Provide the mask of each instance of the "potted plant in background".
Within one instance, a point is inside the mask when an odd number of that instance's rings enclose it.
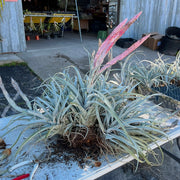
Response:
[[[32,36],[36,37],[37,33],[37,29],[33,21],[32,20],[31,18],[30,23],[25,23],[25,30],[26,40],[30,40]]]
[[[51,39],[52,29],[52,24],[50,23],[44,23],[44,31],[43,35],[46,39],[50,40],[48,39]]]
[[[59,37],[60,35],[60,31],[61,29],[58,23],[56,22],[53,23],[52,37],[55,38]]]
[[[40,18],[40,22],[38,30],[39,30],[39,34],[42,38],[43,37],[45,29],[44,26],[45,26],[41,19]]]
[[[39,40],[39,33],[37,27],[38,29],[38,26],[34,24],[33,20],[31,18],[30,25],[30,30],[32,33],[33,37],[37,40]]]
[[[28,41],[33,37],[31,36],[35,36],[36,32],[36,30],[37,30],[35,25],[31,17],[29,21],[30,22],[24,22],[25,34],[27,42]],[[31,11],[30,11],[27,9],[23,11],[24,19],[26,15],[31,15]]]
[[[157,104],[161,103],[161,106],[172,109],[172,110],[176,110],[180,108],[180,57],[180,53],[178,53],[174,62],[172,63],[168,63],[167,60],[162,58],[162,55],[159,55],[158,58],[153,61],[144,60],[139,62],[130,62],[130,64],[127,60],[121,67],[121,73],[118,75],[117,73],[115,76],[118,81],[124,84],[130,84],[130,82],[133,84],[138,84],[137,88],[136,89],[138,93],[145,95],[153,94],[157,94],[159,93],[160,94],[153,98],[154,102],[159,103]],[[126,78],[121,78],[124,77]]]

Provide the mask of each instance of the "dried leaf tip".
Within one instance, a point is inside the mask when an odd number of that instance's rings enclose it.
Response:
[[[102,45],[102,41],[103,40],[99,39],[99,43],[98,46],[100,47]]]
[[[100,167],[101,166],[101,162],[97,161],[95,161],[94,164],[95,167]]]
[[[7,158],[11,155],[11,149],[5,149],[2,153],[0,157],[0,161],[1,161]]]
[[[0,139],[0,149],[5,149],[6,145],[5,141],[1,138]]]
[[[8,156],[12,155],[11,154],[11,149],[9,148],[10,149],[6,149],[1,153]]]
[[[0,75],[0,87],[2,84],[2,79]]]

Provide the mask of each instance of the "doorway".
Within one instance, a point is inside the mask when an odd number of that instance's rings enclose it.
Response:
[[[117,0],[112,1],[106,0],[78,0],[78,8],[79,14],[80,24],[78,24],[78,13],[77,15],[75,0],[22,0],[24,19],[26,39],[28,41],[28,36],[31,40],[48,39],[54,39],[63,37],[66,38],[66,34],[70,35],[77,34],[81,29],[82,33],[82,36],[87,35],[93,35],[97,37],[99,31],[106,31],[108,35],[108,30],[113,28],[117,23]],[[35,37],[39,36],[39,39]],[[61,16],[63,17],[56,17]]]

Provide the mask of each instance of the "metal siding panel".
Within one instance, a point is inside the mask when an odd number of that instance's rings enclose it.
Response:
[[[172,16],[171,27],[175,22],[176,14],[177,8],[176,4],[177,6],[177,0],[175,0],[174,4],[173,5]]]
[[[19,46],[21,51],[25,51],[26,47],[25,32],[24,28],[24,24],[23,11],[22,2],[21,0],[17,6],[17,12],[19,12],[20,16],[17,14],[17,21],[19,30],[18,31],[19,37],[21,37],[21,41],[19,41]]]
[[[6,4],[2,12],[2,18],[4,19],[0,20],[1,21],[0,25],[1,31],[1,35],[3,40],[2,43],[2,52],[10,52],[11,46],[11,45],[8,40],[8,39],[10,36],[10,32],[9,28],[10,29],[8,25],[9,23],[10,15],[11,14],[6,11],[9,9],[9,3],[6,2]]]
[[[120,21],[121,21],[126,18],[130,19],[131,18],[140,11],[143,11],[143,13],[137,22],[133,24],[123,36],[124,38],[126,37],[130,38],[129,37],[137,39],[141,38],[142,34],[145,33],[153,32],[157,32],[161,34],[165,34],[165,31],[167,27],[172,26],[176,26],[180,27],[180,0],[121,0],[120,15]]]
[[[176,16],[175,25],[176,23],[179,27],[180,25],[180,1],[178,0],[177,3],[177,7]]]
[[[18,47],[17,47],[19,44],[19,31],[17,19],[17,14],[13,12],[15,11],[16,13],[17,11],[16,4],[14,4],[10,3],[9,6],[10,15],[10,19],[9,19],[11,23],[9,24],[10,28],[9,27],[10,33],[10,40],[9,38],[11,45],[12,43],[12,49],[14,52],[18,52]]]

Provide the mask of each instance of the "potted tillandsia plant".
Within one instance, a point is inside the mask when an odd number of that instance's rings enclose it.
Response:
[[[12,84],[26,103],[27,108],[23,108],[17,105],[9,95],[5,88],[0,78],[0,86],[4,95],[9,103],[19,114],[12,118],[8,124],[1,130],[9,130],[1,135],[2,140],[9,134],[18,128],[23,128],[19,133],[16,140],[8,149],[16,158],[22,155],[22,151],[29,143],[38,144],[44,140],[48,146],[53,143],[57,147],[63,140],[63,144],[68,144],[68,149],[75,149],[79,148],[86,153],[86,158],[83,158],[84,163],[93,159],[92,154],[94,150],[98,151],[97,155],[110,154],[115,157],[126,153],[131,155],[139,162],[145,162],[152,165],[148,157],[149,152],[157,161],[156,154],[147,144],[157,141],[166,135],[161,127],[162,119],[159,121],[154,114],[153,110],[156,106],[149,108],[144,108],[149,98],[132,92],[133,88],[129,86],[125,86],[121,84],[113,83],[108,81],[111,66],[123,59],[143,43],[150,35],[144,37],[135,43],[129,48],[117,57],[112,58],[111,49],[116,42],[126,31],[133,22],[140,16],[140,12],[128,22],[126,19],[116,27],[103,43],[100,42],[100,46],[96,54],[94,52],[90,58],[90,69],[89,73],[82,77],[79,71],[76,67],[68,67],[64,72],[55,74],[54,76],[44,82],[41,87],[44,91],[41,97],[37,97],[31,103],[20,89],[16,82],[12,79]],[[1,158],[1,162],[6,160],[5,159],[11,154],[3,151]],[[23,140],[22,135],[30,130],[30,134]],[[109,61],[103,65],[104,59],[109,53]],[[76,76],[69,75],[73,70]],[[2,174],[10,170],[7,168]],[[102,163],[94,163],[99,166]],[[18,144],[19,140],[22,143]]]
[[[30,39],[33,34],[34,38],[37,34],[38,35],[37,27],[35,25],[32,19],[30,19],[30,23],[25,23],[25,30],[26,36],[26,40],[30,40]],[[27,13],[32,13],[30,12],[29,12]]]
[[[161,103],[161,106],[175,110],[178,110],[180,107],[180,59],[180,53],[178,53],[174,61],[175,62],[169,63],[166,61],[169,59],[164,59],[163,60],[162,55],[158,55],[158,58],[153,61],[144,60],[139,62],[132,62],[128,63],[128,61],[122,65],[121,74],[114,76],[121,82],[123,81],[124,84],[129,84],[130,82],[134,82],[131,84],[138,84],[137,89],[136,87],[137,92],[144,95],[162,93],[153,98],[154,102],[159,103]],[[126,77],[124,79],[120,78],[122,77]]]
[[[36,28],[31,18],[30,17],[30,22],[24,22],[24,26],[26,39],[28,42],[30,40],[33,34],[36,30]],[[27,9],[23,11],[24,20],[26,17],[26,15],[31,15],[31,11],[30,11]]]
[[[43,37],[45,29],[44,24],[42,21],[42,19],[40,19],[39,29],[39,33],[41,37]]]
[[[52,24],[50,23],[44,23],[44,33],[43,34],[46,39],[51,39],[52,29]]]
[[[53,25],[52,36],[54,38],[56,38],[60,36],[61,27],[60,27],[59,23],[58,23],[54,21]]]

